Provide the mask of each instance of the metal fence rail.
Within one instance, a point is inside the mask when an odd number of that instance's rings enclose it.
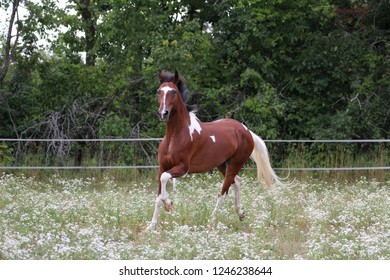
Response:
[[[0,170],[71,170],[94,169],[155,169],[159,167],[155,165],[126,165],[122,166],[0,166]],[[115,138],[81,139],[40,139],[26,138],[22,139],[18,138],[0,138],[0,142],[132,142],[155,141],[160,141],[164,138]],[[328,139],[312,140],[308,139],[286,140],[276,139],[274,140],[264,140],[265,142],[272,143],[390,143],[390,139],[361,139],[357,140],[339,139]],[[390,170],[390,166],[371,166],[366,167],[300,167],[278,168],[274,168],[275,170],[286,171],[350,171],[373,170]]]

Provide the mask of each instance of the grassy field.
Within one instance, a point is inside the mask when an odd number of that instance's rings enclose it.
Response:
[[[239,221],[234,209],[234,191],[230,192],[214,223],[210,225],[210,217],[215,205],[217,194],[220,188],[221,178],[218,174],[194,175],[178,180],[177,188],[167,187],[175,207],[172,213],[162,212],[159,225],[155,231],[145,233],[144,229],[152,218],[157,183],[152,179],[143,178],[123,183],[109,177],[95,178],[64,178],[57,174],[43,180],[32,177],[5,174],[0,177],[0,259],[390,259],[390,181],[380,183],[362,178],[353,183],[349,182],[332,183],[314,180],[297,181],[289,188],[276,187],[271,191],[267,191],[249,176],[243,174],[242,202],[246,216],[244,222]]]

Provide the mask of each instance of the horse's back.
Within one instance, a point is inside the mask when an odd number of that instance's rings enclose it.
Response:
[[[233,119],[221,119],[216,121],[207,123],[202,123],[202,127],[204,127],[208,134],[215,134],[219,136],[220,142],[231,140],[237,140],[240,145],[242,141],[252,143],[253,145],[253,140],[249,130],[245,125]]]
[[[235,129],[236,130],[243,131],[247,131],[249,134],[249,131],[247,127],[245,125],[238,121],[234,119],[226,118],[222,119],[221,119],[211,122],[207,122],[203,123],[204,125],[212,127],[217,127],[223,130]]]

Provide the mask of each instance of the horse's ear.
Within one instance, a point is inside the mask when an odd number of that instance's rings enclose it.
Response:
[[[163,74],[164,71],[162,70],[159,71],[159,76],[160,84],[162,84],[164,82],[165,78]]]
[[[179,79],[179,75],[177,71],[175,71],[174,78],[173,79],[173,83],[176,85],[178,85]]]

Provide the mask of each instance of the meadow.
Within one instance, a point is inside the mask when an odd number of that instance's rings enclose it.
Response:
[[[204,260],[219,259],[390,259],[390,181],[378,182],[373,179],[360,178],[359,180],[334,182],[314,179],[297,180],[289,187],[276,187],[269,192],[244,172],[241,200],[246,214],[245,220],[240,222],[234,209],[234,193],[232,189],[213,224],[210,219],[221,183],[220,175],[213,173],[189,176],[178,180],[176,189],[169,185],[170,198],[174,201],[174,210],[169,213],[163,211],[157,229],[147,233],[143,232],[152,217],[156,192],[156,182],[153,176],[126,181],[119,181],[111,176],[70,178],[54,172],[50,177],[43,179],[32,176],[5,174],[0,175],[0,259],[200,259]]]

